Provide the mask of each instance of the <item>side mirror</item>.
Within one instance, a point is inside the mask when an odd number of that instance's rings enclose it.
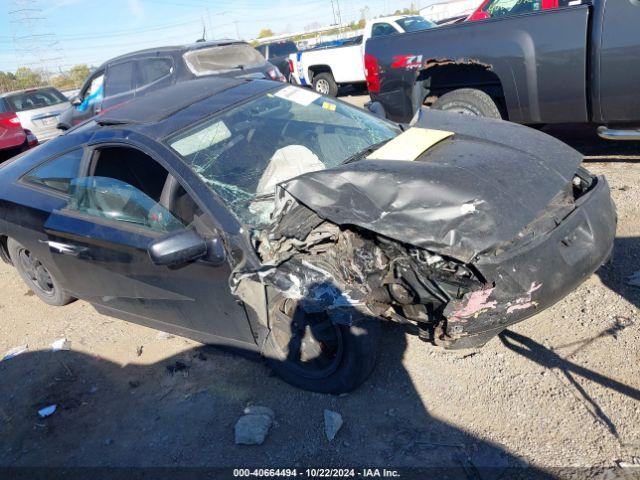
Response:
[[[82,102],[81,98],[77,95],[76,95],[71,98],[70,103],[75,107],[79,106]]]
[[[206,257],[209,250],[207,242],[195,231],[191,229],[184,229],[169,234],[151,242],[148,247],[148,253],[153,263],[160,266],[174,266],[181,265]]]

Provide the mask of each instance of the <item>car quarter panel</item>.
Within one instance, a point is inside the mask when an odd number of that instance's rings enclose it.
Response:
[[[552,123],[588,121],[586,84],[587,66],[586,44],[588,30],[589,6],[580,6],[477,22],[471,22],[400,35],[371,39],[366,46],[366,52],[377,58],[380,66],[381,92],[372,94],[372,99],[383,104],[389,117],[398,121],[408,121],[424,99],[414,89],[417,81],[425,76],[430,69],[445,65],[475,65],[494,73],[501,83],[510,120],[521,123]],[[412,59],[403,63],[402,57]]]

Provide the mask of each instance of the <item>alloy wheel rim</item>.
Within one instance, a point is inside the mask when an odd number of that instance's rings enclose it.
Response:
[[[328,81],[324,79],[321,79],[317,81],[316,86],[316,90],[317,92],[325,95],[329,93],[330,87]]]
[[[55,287],[51,275],[44,265],[28,250],[24,249],[20,249],[19,253],[19,257],[23,271],[26,273],[30,282],[31,286],[45,296],[53,296],[55,293]]]

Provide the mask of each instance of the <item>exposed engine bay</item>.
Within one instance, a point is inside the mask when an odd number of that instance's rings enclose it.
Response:
[[[353,308],[365,314],[404,324],[416,322],[426,331],[433,332],[444,319],[443,310],[450,301],[463,298],[464,294],[484,288],[484,281],[467,266],[420,248],[410,246],[355,227],[340,227],[319,217],[309,209],[298,204],[288,214],[267,239],[264,230],[256,240],[257,249],[265,265],[272,266],[260,274],[263,281],[274,286],[287,297],[298,299],[301,306],[308,313],[327,311],[334,322],[348,324]]]

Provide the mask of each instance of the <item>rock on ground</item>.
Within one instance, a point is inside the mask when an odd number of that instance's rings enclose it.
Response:
[[[327,438],[331,443],[343,424],[343,420],[340,413],[328,410],[324,410],[324,421],[325,433]]]
[[[274,411],[267,407],[259,406],[251,406],[244,409],[244,414],[237,422],[235,426],[235,443],[241,445],[260,445],[264,442],[275,417]]]

